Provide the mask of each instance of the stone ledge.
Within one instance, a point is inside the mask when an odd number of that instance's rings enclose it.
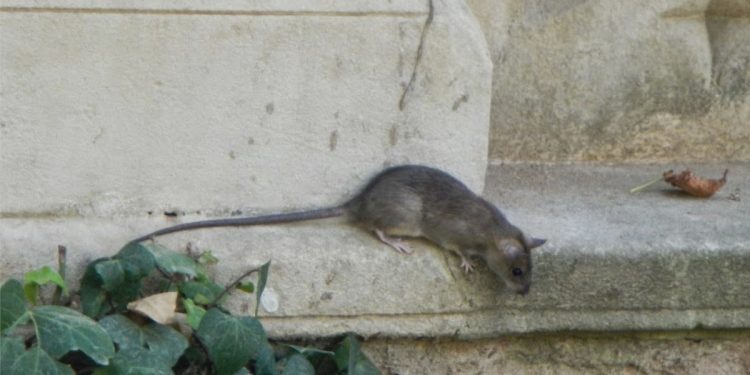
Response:
[[[674,166],[637,165],[623,166],[504,164],[489,167],[485,196],[500,206],[511,220],[532,235],[549,238],[549,243],[535,252],[534,284],[526,297],[510,294],[484,266],[469,276],[460,272],[457,258],[420,241],[414,242],[415,253],[409,257],[395,253],[368,234],[334,220],[280,226],[199,230],[165,237],[159,241],[176,249],[190,241],[200,247],[210,247],[221,260],[213,272],[224,283],[251,267],[273,259],[269,288],[278,297],[279,307],[275,312],[261,312],[270,335],[283,338],[331,336],[346,331],[386,337],[424,337],[453,336],[468,338],[535,332],[568,331],[607,331],[744,328],[750,328],[750,205],[739,188],[750,184],[750,164],[698,166],[697,174],[714,177],[729,166],[729,182],[715,197],[705,200],[686,197],[662,186],[631,196],[628,190]],[[130,238],[169,224],[164,218],[71,218],[51,219],[21,217],[0,219],[0,278],[6,278],[42,264],[53,264],[54,247],[59,243],[69,246],[74,274],[80,274],[80,265],[90,258],[113,253]],[[248,312],[253,310],[253,297],[237,295],[233,302],[233,310]],[[186,221],[201,218],[194,216],[180,219]],[[735,193],[741,200],[728,199]]]
[[[454,375],[483,374],[502,374],[609,375],[613,374],[628,375],[678,374],[683,375],[734,375],[750,373],[750,331],[710,331],[692,330],[682,331],[631,333],[576,333],[512,336],[482,340],[376,339],[365,341],[363,348],[376,364],[380,364],[386,373],[397,374],[450,374]]]
[[[249,1],[221,0],[217,1],[207,0],[134,0],[125,2],[113,0],[102,0],[94,2],[83,0],[71,0],[63,2],[46,0],[5,0],[0,10],[13,11],[79,11],[160,13],[164,11],[207,14],[216,13],[227,13],[261,15],[265,14],[274,15],[302,15],[306,13],[320,15],[327,13],[338,15],[363,15],[380,13],[394,15],[426,15],[426,5],[421,2],[412,1],[392,2],[375,2],[363,0],[357,1],[345,0],[323,1],[307,1],[303,2],[292,0],[265,1],[261,0]]]
[[[750,327],[750,308],[730,309],[680,310],[591,310],[583,311],[551,309],[547,310],[503,309],[488,309],[483,311],[431,314],[364,316],[319,316],[284,318],[268,316],[262,318],[264,326],[272,337],[286,339],[315,339],[351,331],[366,337],[397,337],[401,338],[450,337],[457,339],[470,339],[489,338],[507,335],[558,332],[603,332],[656,331],[706,329],[745,329]]]

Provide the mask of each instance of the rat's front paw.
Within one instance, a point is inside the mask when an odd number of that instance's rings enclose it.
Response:
[[[474,265],[470,260],[463,256],[461,256],[461,262],[460,267],[463,268],[464,272],[468,274],[469,273],[473,272],[475,266]]]

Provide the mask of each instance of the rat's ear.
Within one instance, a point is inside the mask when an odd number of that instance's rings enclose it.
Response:
[[[525,245],[528,250],[530,250],[534,248],[539,247],[546,243],[547,240],[545,239],[536,238],[532,237],[528,237],[524,235],[524,239]]]

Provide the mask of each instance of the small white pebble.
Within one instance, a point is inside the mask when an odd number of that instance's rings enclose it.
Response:
[[[266,312],[273,313],[277,311],[279,306],[278,295],[274,290],[267,287],[262,294],[260,299],[260,303],[262,307]]]

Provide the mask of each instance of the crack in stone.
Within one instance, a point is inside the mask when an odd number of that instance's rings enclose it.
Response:
[[[405,100],[407,95],[412,89],[417,75],[418,67],[422,58],[423,50],[427,32],[432,22],[434,15],[434,8],[432,0],[428,0],[429,11],[422,30],[418,47],[415,59],[414,67],[409,81],[405,88],[399,101],[399,110],[403,112],[405,105]]]

